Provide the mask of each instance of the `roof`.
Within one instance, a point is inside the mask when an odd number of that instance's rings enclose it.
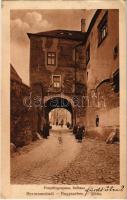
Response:
[[[11,67],[10,71],[11,75],[11,80],[14,80],[19,82],[22,83],[22,80],[12,65],[10,63],[10,69]]]
[[[90,24],[86,33],[85,42],[86,42],[89,35],[98,17],[101,12],[102,9],[97,9],[90,23]]]
[[[86,42],[89,35],[99,15],[102,9],[97,9],[92,19],[88,28],[87,32],[76,31],[72,30],[53,30],[44,32],[34,33],[27,33],[28,37],[30,38],[32,36],[37,36],[56,38],[66,39],[78,41],[80,41],[83,43],[78,44],[79,47],[80,45],[84,44],[85,41]]]
[[[83,41],[80,43],[74,46],[77,47],[83,45],[87,40],[90,33],[99,15],[101,11],[101,9],[97,9],[95,13],[92,18],[88,28],[87,32],[85,32],[85,36]]]
[[[32,36],[39,36],[46,37],[57,38],[66,39],[79,41],[83,41],[85,39],[86,33],[81,32],[81,31],[65,30],[54,30],[45,32],[33,33],[27,33],[28,37],[30,38]]]

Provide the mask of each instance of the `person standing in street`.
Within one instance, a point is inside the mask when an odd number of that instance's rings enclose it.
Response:
[[[73,134],[76,135],[78,127],[78,125],[76,123],[73,128]]]
[[[82,142],[83,132],[82,133],[82,128],[79,124],[77,131],[76,138],[78,141],[78,142]]]
[[[85,135],[85,126],[83,124],[81,128],[82,130],[82,137],[86,136]]]
[[[49,124],[50,123],[46,122],[43,127],[43,138],[47,139],[49,135]]]
[[[62,119],[60,124],[61,126],[62,128],[63,126],[63,119]]]
[[[99,125],[99,117],[100,116],[96,115],[96,127],[100,126]]]
[[[83,137],[84,133],[84,129],[81,123],[78,123],[77,128],[77,129],[75,137],[78,141],[78,142],[82,142]]]

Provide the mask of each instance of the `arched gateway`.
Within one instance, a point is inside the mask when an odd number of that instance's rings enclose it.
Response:
[[[72,103],[71,103],[66,99],[62,97],[54,97],[49,99],[45,102],[44,111],[46,120],[49,120],[49,114],[51,110],[58,108],[63,108],[67,110],[71,113],[71,120],[73,125],[74,119],[73,107]]]

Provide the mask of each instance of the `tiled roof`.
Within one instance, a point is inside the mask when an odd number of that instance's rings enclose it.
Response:
[[[46,37],[59,38],[73,40],[79,41],[83,41],[85,38],[86,33],[81,32],[81,31],[65,30],[54,30],[45,32],[33,33],[27,33],[28,37],[30,38],[32,36],[39,36]]]

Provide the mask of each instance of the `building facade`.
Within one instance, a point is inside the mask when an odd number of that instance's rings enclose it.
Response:
[[[100,120],[100,126],[108,126],[119,125],[119,10],[112,10],[98,10],[95,14],[88,29],[88,32],[85,44],[86,60],[86,64],[87,86],[87,95],[89,96],[89,100],[91,100],[91,95],[93,100],[97,101],[95,106],[93,105],[89,105],[87,111],[87,126],[95,126],[95,118],[98,113]]]
[[[40,84],[43,92],[41,94],[43,101],[41,109],[42,114],[48,121],[48,115],[51,110],[58,107],[63,107],[70,111],[72,116],[72,123],[76,123],[76,120],[84,114],[81,109],[75,106],[77,99],[82,97],[82,93],[86,92],[85,80],[84,71],[83,65],[78,67],[77,68],[75,53],[75,46],[79,44],[84,40],[85,36],[85,32],[76,31],[56,30],[52,31],[39,33],[34,34],[28,33],[30,40],[30,84],[32,88],[37,84]]]
[[[104,137],[105,134],[104,140],[107,135],[111,131],[113,127],[119,127],[119,10],[113,9],[108,10],[97,10],[94,15],[88,28],[86,35],[85,41],[80,45],[76,47],[76,50],[80,52],[81,50],[85,55],[85,70],[87,90],[87,109],[84,121],[88,129],[95,134],[99,130]],[[96,126],[96,119],[97,115],[99,118],[99,123],[100,131]]]
[[[115,9],[102,10],[98,9],[95,13],[86,32],[85,27],[85,20],[82,18],[81,31],[57,30],[33,34],[28,32],[28,36],[30,39],[30,83],[32,88],[36,84],[40,84],[42,89],[42,95],[43,106],[45,102],[49,110],[43,107],[41,111],[43,116],[47,119],[48,113],[54,108],[61,107],[60,102],[61,99],[65,99],[68,105],[66,108],[71,112],[73,124],[82,121],[87,128],[96,127],[96,116],[99,115],[99,127],[108,127],[119,126],[119,11]],[[56,95],[58,101],[55,103],[51,101],[54,97]]]

